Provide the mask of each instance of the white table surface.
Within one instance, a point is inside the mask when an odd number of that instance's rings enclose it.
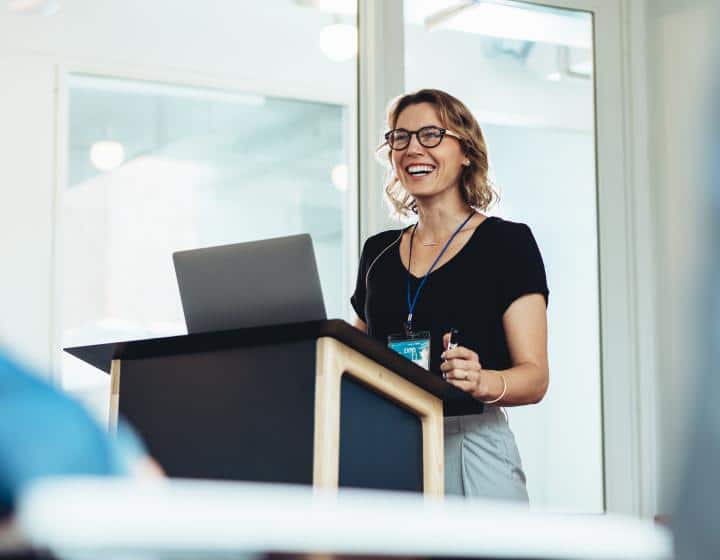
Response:
[[[47,480],[31,487],[21,498],[14,526],[33,546],[45,547],[65,557],[98,557],[102,553],[164,553],[203,552],[205,558],[213,554],[278,552],[465,557],[665,560],[673,557],[670,533],[648,521],[613,515],[576,515],[532,513],[527,508],[484,501],[447,498],[439,502],[419,495],[375,491],[343,490],[337,495],[316,493],[310,487],[217,481],[104,479],[78,478]]]

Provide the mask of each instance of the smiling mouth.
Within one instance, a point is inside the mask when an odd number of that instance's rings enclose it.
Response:
[[[435,170],[435,166],[431,165],[423,164],[415,164],[407,167],[405,169],[408,174],[414,177],[419,177],[427,175],[431,173]]]

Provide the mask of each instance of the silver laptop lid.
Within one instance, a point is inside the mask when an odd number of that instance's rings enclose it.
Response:
[[[303,234],[250,242],[175,252],[173,257],[188,333],[204,332],[327,319],[311,238],[309,234]]]

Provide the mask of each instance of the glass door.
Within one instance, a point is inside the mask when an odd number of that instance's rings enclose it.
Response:
[[[546,7],[524,2],[471,1],[458,4],[455,0],[404,0],[404,43],[405,91],[434,87],[447,91],[465,103],[479,120],[488,146],[491,174],[501,200],[489,213],[530,226],[541,249],[550,285],[549,326],[550,389],[540,405],[512,408],[507,411],[522,456],[532,507],[557,511],[596,512],[604,511],[601,387],[599,286],[593,21],[591,12]]]

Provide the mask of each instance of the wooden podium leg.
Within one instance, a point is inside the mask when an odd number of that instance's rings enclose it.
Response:
[[[121,360],[117,359],[113,359],[111,362],[110,377],[110,400],[108,426],[108,430],[111,435],[115,435],[117,430],[119,407],[119,392],[120,384]]]
[[[423,486],[425,496],[444,497],[444,422],[442,402],[437,398],[437,403],[432,403],[433,413],[422,416],[423,458]]]
[[[442,497],[444,493],[444,444],[443,407],[440,399],[336,340],[329,337],[321,337],[317,343],[317,361],[316,384],[313,483],[316,488],[337,489],[339,473],[340,391],[342,374],[347,374],[375,389],[381,394],[415,413],[421,420],[423,447],[423,491],[426,496]]]
[[[313,487],[320,489],[337,489],[339,477],[340,398],[341,377],[343,372],[337,347],[332,344],[333,340],[324,336],[318,340],[317,345],[315,409],[314,447],[313,456]]]

